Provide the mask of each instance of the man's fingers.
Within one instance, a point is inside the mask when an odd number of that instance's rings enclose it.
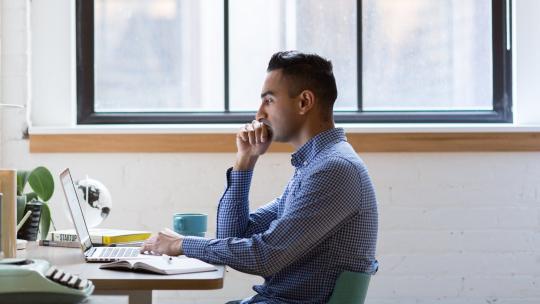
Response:
[[[141,245],[140,252],[143,253],[149,251],[151,251],[152,247],[152,243],[149,243],[145,241],[142,246]]]
[[[244,142],[247,142],[248,140],[247,132],[245,131],[240,131],[238,135],[239,139]]]
[[[249,141],[248,132],[249,134],[249,129],[248,129],[250,124],[245,124],[241,129],[239,133],[239,136],[242,141],[247,142]]]
[[[255,145],[256,144],[255,133],[253,124],[247,124],[246,127],[248,132],[249,142],[251,145]]]
[[[268,127],[265,125],[261,123],[261,134],[260,141],[261,143],[265,143],[268,138]]]
[[[261,139],[261,135],[263,127],[261,123],[259,121],[255,120],[254,119],[252,123],[255,134],[255,140],[256,144],[258,144],[262,142]]]
[[[157,236],[154,235],[144,241],[142,246],[141,247],[140,252],[143,253],[147,251],[151,252],[153,251],[154,243],[156,242]]]
[[[256,144],[255,133],[253,132],[249,132],[248,134],[249,140],[249,142],[251,145],[255,145]]]
[[[248,123],[243,126],[238,133],[237,136],[240,140],[244,142],[254,146],[258,144],[264,143],[269,141],[270,133],[269,127],[262,122],[254,119],[251,123]]]

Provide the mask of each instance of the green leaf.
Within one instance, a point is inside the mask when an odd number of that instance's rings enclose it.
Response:
[[[26,202],[30,202],[33,201],[38,200],[38,197],[37,193],[33,192],[29,192],[31,193],[27,193],[22,196],[25,196],[26,198]]]
[[[40,224],[40,231],[41,239],[46,239],[50,228],[51,220],[51,213],[48,204],[44,203],[42,206]]]
[[[44,167],[38,167],[32,171],[28,179],[30,185],[34,191],[43,202],[47,202],[51,197],[54,191],[54,180],[49,170]]]
[[[26,196],[17,196],[17,223],[19,223],[24,215],[24,213],[26,205]]]
[[[21,196],[23,192],[29,177],[30,173],[30,171],[22,170],[18,170],[17,173],[17,195],[20,196]]]

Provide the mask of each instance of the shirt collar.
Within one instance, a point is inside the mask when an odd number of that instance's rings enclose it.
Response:
[[[305,165],[311,161],[318,153],[330,145],[338,142],[347,140],[345,134],[344,130],[341,128],[334,128],[322,132],[313,137],[295,152],[291,156],[291,163],[295,168],[301,167]]]

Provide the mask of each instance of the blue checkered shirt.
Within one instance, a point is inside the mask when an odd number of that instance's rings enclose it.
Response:
[[[217,239],[208,239],[196,237],[186,237],[183,242],[184,254],[215,264],[224,264],[243,272],[264,277],[264,283],[253,287],[257,294],[241,303],[325,303],[329,300],[338,276],[344,271],[374,273],[378,266],[375,256],[378,222],[377,206],[374,189],[366,167],[348,142],[342,129],[336,128],[322,132],[311,139],[292,155],[292,164],[295,168],[295,172],[282,195],[250,214],[248,200],[252,171],[227,171],[227,188],[219,203],[217,218]]]

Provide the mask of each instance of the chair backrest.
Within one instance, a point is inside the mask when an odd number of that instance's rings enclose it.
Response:
[[[363,304],[366,297],[371,275],[365,273],[353,272],[345,271],[339,276],[328,304]]]

